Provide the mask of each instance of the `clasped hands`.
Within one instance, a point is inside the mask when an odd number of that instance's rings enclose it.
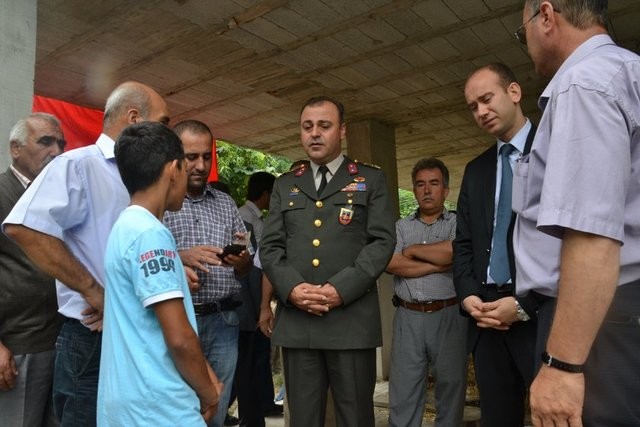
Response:
[[[493,328],[499,330],[508,330],[511,324],[517,321],[517,312],[514,297],[509,296],[490,302],[483,302],[478,296],[472,295],[465,298],[462,303],[463,308],[477,321],[477,326],[483,328]]]
[[[290,302],[300,309],[314,315],[322,316],[334,308],[342,305],[343,301],[334,286],[329,283],[322,285],[315,285],[304,282],[295,286],[290,293],[288,298]]]

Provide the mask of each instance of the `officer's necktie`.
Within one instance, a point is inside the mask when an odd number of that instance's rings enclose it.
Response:
[[[322,175],[320,183],[318,188],[317,191],[318,196],[320,196],[325,188],[327,184],[327,175],[328,169],[326,165],[321,165],[318,170],[318,172]]]
[[[496,223],[493,235],[493,246],[490,259],[490,274],[498,286],[502,285],[508,282],[510,278],[510,272],[507,247],[507,236],[512,214],[511,199],[512,201],[512,183],[513,177],[511,167],[509,160],[509,156],[515,148],[510,144],[504,144],[500,150],[501,162],[502,166],[500,192],[498,205],[496,215]]]

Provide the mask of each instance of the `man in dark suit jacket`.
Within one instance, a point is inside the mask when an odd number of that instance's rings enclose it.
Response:
[[[331,386],[336,410],[337,425],[374,426],[373,400],[376,372],[376,347],[381,345],[380,317],[376,281],[390,260],[395,244],[394,215],[392,211],[384,175],[378,168],[351,161],[341,154],[341,142],[346,130],[341,103],[326,97],[319,97],[308,100],[301,112],[301,142],[311,162],[310,166],[287,173],[276,180],[260,248],[260,255],[264,271],[273,284],[279,300],[272,340],[274,344],[282,346],[286,388],[289,401],[292,426],[319,427],[324,425],[327,386]]]
[[[482,426],[501,427],[522,426],[524,422],[525,398],[534,373],[535,320],[536,304],[532,299],[516,297],[514,258],[510,232],[515,218],[511,210],[511,167],[505,180],[502,167],[509,167],[520,155],[528,153],[536,129],[523,114],[520,106],[521,90],[512,71],[504,65],[496,63],[479,68],[470,75],[465,86],[466,101],[478,125],[488,133],[497,138],[498,142],[469,163],[465,169],[457,206],[458,212],[457,233],[454,242],[454,282],[464,313],[470,316],[469,343],[474,355],[474,364],[480,396]],[[499,206],[501,197],[508,205],[502,232],[499,232]]]

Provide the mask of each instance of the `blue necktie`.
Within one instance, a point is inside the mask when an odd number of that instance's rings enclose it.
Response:
[[[498,205],[496,215],[496,223],[493,235],[493,246],[490,259],[490,274],[498,286],[502,285],[508,282],[510,278],[510,272],[507,245],[507,236],[512,214],[511,200],[512,198],[512,183],[513,177],[511,167],[509,160],[509,156],[515,148],[510,144],[504,144],[500,150],[501,162],[502,166],[500,192]]]

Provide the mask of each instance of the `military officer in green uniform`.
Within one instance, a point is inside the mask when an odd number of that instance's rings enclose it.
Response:
[[[315,97],[306,102],[301,111],[300,123],[302,145],[310,160],[310,165],[285,174],[276,180],[260,246],[260,255],[264,271],[273,284],[279,301],[272,339],[274,345],[282,346],[286,389],[289,402],[292,427],[320,427],[324,425],[327,388],[332,389],[337,426],[374,426],[373,397],[376,374],[376,348],[382,344],[376,280],[388,264],[395,246],[395,216],[392,211],[384,174],[379,168],[355,162],[341,155],[341,141],[345,135],[344,110],[342,104],[328,97]]]

